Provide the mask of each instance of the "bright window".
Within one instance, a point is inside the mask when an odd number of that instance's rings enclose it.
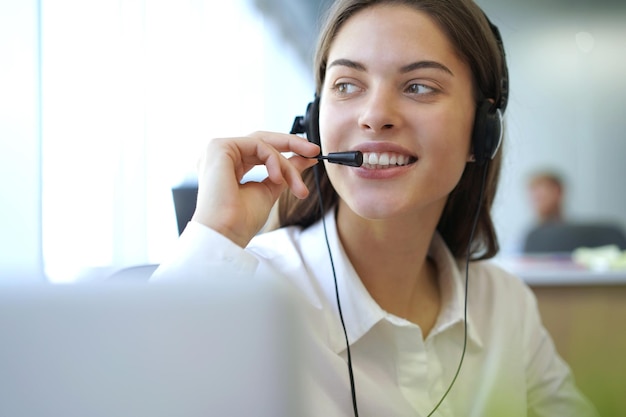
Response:
[[[261,129],[288,131],[294,115],[302,113],[313,92],[308,63],[300,63],[291,47],[279,40],[257,12],[244,0],[216,1],[100,0],[43,0],[42,5],[42,97],[43,219],[44,262],[47,275],[55,282],[71,281],[83,276],[94,277],[120,267],[148,263],[158,263],[171,247],[178,235],[171,193],[172,186],[195,174],[195,164],[201,150],[210,138],[242,135]]]

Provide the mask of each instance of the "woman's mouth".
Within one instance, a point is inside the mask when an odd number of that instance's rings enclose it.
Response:
[[[362,167],[368,169],[386,169],[395,167],[404,166],[415,163],[418,158],[408,155],[391,152],[383,152],[379,153],[375,152],[363,152],[363,162]]]

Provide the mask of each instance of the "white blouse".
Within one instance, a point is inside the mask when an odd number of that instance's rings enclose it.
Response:
[[[594,417],[598,414],[576,388],[569,368],[558,355],[551,339],[542,325],[534,296],[522,281],[488,262],[471,262],[469,268],[467,348],[459,377],[434,416],[482,417],[563,416]],[[442,306],[436,324],[425,339],[418,325],[383,311],[365,289],[344,251],[338,238],[333,209],[325,218],[351,354],[360,417],[405,416],[428,416],[448,388],[456,371],[462,354],[464,328],[465,263],[454,259],[440,236],[435,234],[428,254],[437,266]],[[170,259],[160,265],[152,279],[175,279],[180,276],[197,279],[211,279],[211,271],[217,267],[231,269],[234,275],[274,276],[291,283],[302,307],[307,328],[308,347],[302,369],[308,384],[304,394],[311,416],[353,416],[345,339],[338,312],[332,270],[321,221],[308,228],[288,227],[256,236],[244,250],[220,234],[192,221],[182,234]]]

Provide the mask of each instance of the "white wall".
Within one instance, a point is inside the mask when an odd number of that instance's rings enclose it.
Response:
[[[34,0],[13,1],[9,0],[0,0],[0,217],[0,283],[8,280],[12,277],[38,277],[42,270],[41,242],[40,191],[41,186],[40,169],[38,53],[38,2]]]

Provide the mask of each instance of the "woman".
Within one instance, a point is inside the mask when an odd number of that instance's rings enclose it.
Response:
[[[241,138],[213,139],[200,162],[197,210],[181,239],[178,252],[156,272],[155,279],[183,274],[209,280],[212,265],[257,275],[270,273],[290,282],[304,301],[312,342],[309,399],[314,416],[413,416],[434,414],[452,416],[593,416],[594,410],[576,390],[569,372],[542,326],[532,294],[518,279],[481,260],[492,257],[499,249],[489,212],[494,197],[500,163],[498,107],[504,111],[507,92],[506,66],[496,33],[478,7],[471,0],[335,1],[322,32],[316,57],[317,99],[309,116],[309,135],[315,136],[319,110],[319,136],[322,152],[361,151],[365,161],[361,167],[319,163],[321,216],[311,169],[321,148],[294,135],[260,132]],[[285,189],[280,201],[281,229],[258,235],[276,201]],[[263,183],[239,184],[243,174],[256,164],[266,165],[269,176]]]

